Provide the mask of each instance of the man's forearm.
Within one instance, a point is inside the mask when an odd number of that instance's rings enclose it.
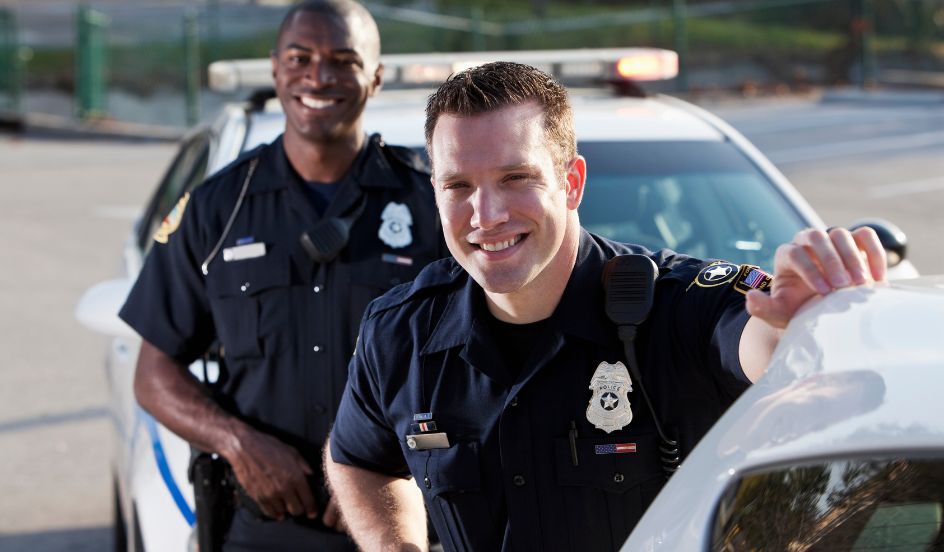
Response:
[[[139,356],[134,383],[135,395],[140,405],[166,427],[201,450],[209,452],[223,453],[238,446],[237,434],[244,423],[227,413],[215,403],[202,387],[200,383],[187,373],[187,369],[148,342],[144,340]]]
[[[330,452],[330,445],[326,443],[324,457],[325,470],[332,491],[338,502],[349,533],[362,550],[418,552],[428,550],[426,516],[421,492],[412,480],[407,480],[333,462]]]

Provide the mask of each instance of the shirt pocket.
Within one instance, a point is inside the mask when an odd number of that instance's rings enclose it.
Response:
[[[658,438],[653,434],[642,433],[633,435],[581,438],[574,440],[578,462],[574,465],[570,440],[566,438],[554,439],[555,463],[557,480],[566,510],[564,518],[570,525],[570,534],[586,542],[593,541],[589,549],[614,549],[619,547],[663,485],[665,480],[659,459]],[[615,450],[634,450],[635,452],[612,452]]]
[[[227,358],[238,359],[258,358],[282,348],[278,344],[285,339],[279,336],[280,330],[284,332],[289,320],[289,303],[290,269],[288,256],[270,253],[263,257],[223,263],[210,269],[207,279],[207,290],[213,313],[216,332]]]
[[[477,550],[498,550],[490,531],[475,531],[474,528],[493,527],[492,511],[481,489],[481,471],[478,442],[459,442],[448,448],[419,451],[407,450],[406,455],[417,484],[424,493],[431,521],[445,549],[458,551]]]

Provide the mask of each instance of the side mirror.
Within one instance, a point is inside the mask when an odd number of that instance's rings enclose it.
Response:
[[[875,231],[882,245],[887,252],[888,266],[893,267],[905,260],[907,251],[907,238],[904,232],[894,224],[887,220],[875,218],[876,219],[862,219],[854,222],[849,226],[849,230],[855,230],[862,227],[870,227]]]
[[[75,317],[85,327],[96,332],[111,336],[132,338],[137,336],[136,332],[117,316],[131,289],[132,281],[125,279],[115,279],[99,283],[88,289],[81,297],[75,311]]]
[[[849,227],[850,231],[865,226],[872,228],[876,233],[887,255],[888,279],[896,280],[919,277],[919,273],[912,263],[906,259],[907,247],[907,238],[904,232],[896,225],[889,221],[882,219],[875,218],[871,219],[863,219],[853,222]]]

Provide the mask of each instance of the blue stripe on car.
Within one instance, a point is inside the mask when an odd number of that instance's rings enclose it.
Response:
[[[153,417],[143,411],[141,414],[151,439],[153,453],[160,473],[163,480],[174,501],[187,523],[192,527],[195,523],[195,515],[184,497],[171,472],[158,431],[157,424]]]

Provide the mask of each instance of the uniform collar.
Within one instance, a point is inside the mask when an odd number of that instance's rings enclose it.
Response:
[[[567,336],[571,336],[594,343],[605,344],[615,338],[616,328],[605,316],[602,282],[602,270],[607,259],[602,249],[586,231],[581,229],[578,253],[574,268],[560,303],[552,315],[550,327]],[[464,285],[440,300],[448,301],[420,354],[429,354],[477,341],[483,328],[487,325],[481,318],[488,315],[483,289],[464,270]],[[462,270],[457,264],[456,270]]]
[[[386,188],[397,189],[405,185],[401,178],[390,178],[394,171],[382,149],[387,146],[379,134],[374,134],[367,138],[363,149],[356,158],[350,170],[341,180],[351,177],[360,188]],[[254,177],[250,190],[250,194],[267,192],[285,189],[292,183],[300,185],[304,182],[289,162],[284,146],[284,135],[280,135],[269,147],[264,149],[261,155],[259,169]]]

